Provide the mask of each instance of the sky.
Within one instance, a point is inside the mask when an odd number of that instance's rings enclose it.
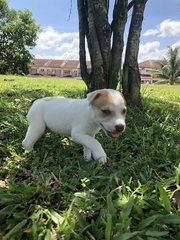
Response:
[[[72,0],[72,7],[71,4],[71,0],[9,0],[9,7],[11,8],[23,10],[28,8],[32,13],[33,17],[40,26],[41,30],[38,35],[37,43],[36,47],[32,49],[31,53],[37,58],[44,58],[72,60],[79,59],[79,42],[78,23],[77,0]],[[148,0],[145,11],[141,35],[139,51],[139,62],[151,59],[161,59],[166,56],[168,47],[180,46],[180,0]],[[128,33],[128,25],[125,32],[125,46]],[[110,0],[110,3],[113,7],[114,0]],[[128,22],[131,17],[129,12],[128,17]]]

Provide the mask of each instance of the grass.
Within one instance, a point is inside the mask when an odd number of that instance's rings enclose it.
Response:
[[[155,98],[157,98],[161,100],[170,102],[180,104],[180,85],[165,85],[159,84],[161,85],[153,84],[151,85],[142,85],[142,95],[146,97]]]
[[[0,76],[0,179],[0,237],[4,240],[28,239],[39,240],[59,239],[98,240],[120,240],[135,239],[139,240],[180,239],[180,216],[179,212],[180,194],[180,189],[179,128],[179,121],[178,116],[179,112],[180,86],[156,85],[142,85],[143,107],[140,109],[128,108],[126,133],[118,140],[107,139],[102,132],[97,137],[102,144],[107,153],[109,166],[104,168],[96,161],[84,163],[82,157],[82,147],[72,142],[70,138],[47,132],[37,143],[34,151],[29,152],[22,149],[21,144],[27,128],[26,114],[33,100],[44,96],[61,95],[80,98],[84,96],[85,86],[82,81],[67,79],[17,77],[13,76],[14,81],[4,81],[5,76]]]

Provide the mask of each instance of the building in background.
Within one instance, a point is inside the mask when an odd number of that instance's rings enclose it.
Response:
[[[156,82],[160,80],[159,78],[155,77],[155,74],[159,72],[161,68],[158,60],[146,60],[146,61],[139,63],[139,69],[141,78],[141,82],[144,83],[152,83]]]
[[[34,75],[54,77],[68,77],[79,78],[81,77],[80,64],[78,60],[68,60],[48,59],[34,59],[33,62],[32,66],[29,72],[30,75]],[[87,61],[87,67],[89,70],[90,72],[91,66],[90,61]]]
[[[80,64],[78,60],[68,60],[48,59],[34,59],[33,62],[32,66],[29,72],[31,76],[32,75],[39,76],[60,77],[64,77],[81,78],[81,75]],[[155,77],[154,75],[160,71],[160,65],[159,65],[157,60],[149,60],[139,63],[139,67],[141,79],[142,83],[153,83],[159,81],[160,79]],[[91,65],[90,61],[87,61],[87,67],[90,72],[91,69]]]

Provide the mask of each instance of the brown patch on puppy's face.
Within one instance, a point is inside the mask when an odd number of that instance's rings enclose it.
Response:
[[[107,91],[99,90],[100,91],[95,91],[94,93],[94,97],[91,101],[91,105],[95,107],[100,109],[110,104],[113,104],[114,103],[114,99],[111,94]]]
[[[125,129],[125,122],[126,108],[126,104],[124,99],[122,95],[117,91],[110,89],[101,89],[103,90],[98,90],[88,94],[87,97],[90,106],[92,106],[94,114],[94,117],[100,125],[107,135],[108,135],[115,138],[119,136]]]

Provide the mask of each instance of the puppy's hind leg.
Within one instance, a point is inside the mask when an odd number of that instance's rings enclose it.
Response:
[[[22,143],[23,147],[27,150],[32,150],[34,145],[39,138],[41,137],[45,130],[45,126],[46,127],[44,122],[42,122],[39,124],[38,125],[36,121],[36,124],[30,124],[27,131],[25,138]]]

